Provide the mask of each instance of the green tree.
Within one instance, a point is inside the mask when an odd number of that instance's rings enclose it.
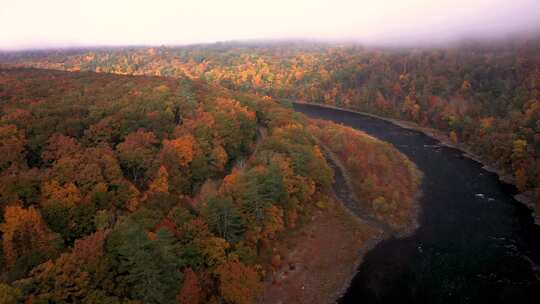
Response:
[[[278,203],[285,200],[287,197],[287,192],[285,188],[279,167],[273,164],[263,170],[256,168],[251,169],[243,176],[243,180],[246,185],[245,190],[241,195],[241,199],[242,205],[245,211],[258,222],[261,223],[266,219],[266,209],[272,204]]]
[[[179,269],[181,262],[177,255],[174,237],[166,229],[160,229],[155,240],[149,240],[145,232],[133,221],[126,219],[118,224],[108,238],[106,247],[109,256],[113,259],[117,275],[115,279],[118,285],[124,287],[123,291],[131,298],[140,300],[146,303],[174,303],[182,275]]]
[[[214,233],[232,243],[239,241],[245,229],[244,227],[244,223],[237,209],[234,205],[230,197],[215,197],[208,200],[207,205],[206,216],[209,226]]]

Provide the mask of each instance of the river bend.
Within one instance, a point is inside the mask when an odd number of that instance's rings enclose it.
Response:
[[[466,157],[458,150],[440,145],[438,141],[420,132],[405,129],[383,120],[355,113],[303,104],[295,104],[294,109],[311,117],[326,119],[358,129],[393,145],[412,160],[424,174],[422,188],[420,226],[413,235],[403,238],[390,238],[380,243],[366,255],[345,295],[340,299],[341,303],[532,303],[540,301],[540,235],[540,226],[534,225],[530,210],[513,199],[514,187],[500,182],[496,175],[483,169],[481,164]]]

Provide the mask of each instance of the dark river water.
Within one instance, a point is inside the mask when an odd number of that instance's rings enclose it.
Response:
[[[392,144],[411,159],[424,173],[422,188],[420,227],[412,236],[403,238],[391,238],[380,243],[367,254],[345,295],[340,299],[340,303],[540,303],[540,240],[540,226],[534,225],[530,210],[513,199],[515,188],[499,181],[496,175],[482,169],[482,165],[465,157],[458,150],[438,145],[438,141],[418,132],[404,129],[386,121],[359,114],[307,105],[295,104],[295,109],[312,117],[330,120],[353,127]]]

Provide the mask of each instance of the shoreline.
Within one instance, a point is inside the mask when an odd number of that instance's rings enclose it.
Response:
[[[286,270],[281,267],[265,280],[265,290],[257,303],[281,304],[291,300],[291,293],[294,293],[294,286],[302,285],[300,293],[307,293],[291,302],[297,303],[337,303],[346,294],[358,272],[359,268],[365,260],[366,254],[388,239],[404,237],[411,235],[419,228],[420,205],[419,200],[422,194],[420,186],[412,206],[413,215],[408,224],[400,229],[395,229],[384,222],[373,217],[359,209],[354,207],[359,201],[357,195],[353,190],[350,175],[334,153],[324,145],[318,142],[325,158],[336,174],[340,176],[329,191],[328,196],[335,205],[335,209],[320,210],[315,216],[320,220],[312,221],[288,238],[296,239],[295,246],[288,249],[289,254],[283,254],[285,264],[292,260],[300,272],[309,271],[304,274]],[[332,255],[327,262],[320,261],[313,264],[311,252],[307,255],[300,253],[305,252],[306,244],[312,242],[321,236],[314,237],[305,232],[316,230],[321,221],[327,221],[331,218],[337,219],[336,214],[341,214],[339,222],[333,222],[344,230],[338,239],[349,244],[340,243],[331,245],[325,242],[325,246],[329,246],[334,249],[328,250],[322,256]],[[319,267],[322,267],[327,274],[321,277],[316,273],[308,274]],[[317,286],[315,294],[319,293],[315,298],[308,292]],[[311,279],[309,287],[304,275],[308,275]],[[281,278],[283,272],[288,273],[289,278]],[[333,278],[334,282],[330,285],[326,282],[329,278]],[[335,187],[336,183],[341,184],[341,189]],[[335,234],[329,237],[335,242]],[[282,285],[291,285],[288,287],[278,287]],[[344,248],[348,248],[347,252],[343,252]]]
[[[339,203],[347,213],[348,213],[356,220],[370,226],[374,223],[376,223],[375,227],[381,231],[381,233],[372,237],[363,244],[358,253],[358,257],[351,267],[350,275],[344,280],[342,287],[334,292],[330,297],[332,303],[337,303],[340,298],[346,293],[359,268],[363,261],[366,254],[381,242],[391,237],[396,232],[390,231],[386,225],[380,225],[379,221],[373,218],[369,219],[364,219],[350,209],[344,201],[337,196],[336,192],[332,190],[332,195],[335,201]],[[350,177],[345,168],[337,158],[334,153],[323,144],[319,143],[328,162],[338,170],[340,170],[345,182],[346,186],[349,190],[349,194],[353,200],[357,202],[359,201],[356,195],[352,189],[352,184],[350,180]],[[411,231],[411,233],[418,228],[414,227]]]
[[[449,137],[442,131],[428,127],[422,127],[415,123],[397,119],[383,117],[375,114],[343,108],[335,106],[308,102],[300,101],[287,101],[293,104],[301,104],[337,110],[358,114],[386,121],[405,129],[420,132],[440,142],[440,145],[451,148],[456,149],[462,152],[463,156],[475,161],[482,165],[482,168],[488,172],[496,174],[500,182],[516,186],[515,180],[511,175],[503,174],[501,170],[487,163],[479,156],[474,153],[464,144],[456,144],[452,143]],[[536,225],[540,225],[540,211],[535,210],[535,206],[532,202],[532,197],[526,193],[519,193],[519,192],[513,195],[514,199],[531,210],[531,215]]]
[[[414,215],[405,227],[399,230],[394,229],[384,222],[369,215],[362,216],[356,213],[344,202],[336,196],[336,199],[341,202],[345,209],[352,215],[369,224],[375,225],[386,233],[390,237],[399,237],[397,238],[406,237],[412,235],[420,227],[418,219],[421,208],[419,201],[422,196],[421,186],[418,190],[414,197],[412,209]],[[349,194],[353,200],[359,204],[360,200],[352,189],[353,188],[350,175],[348,173],[346,168],[332,151],[319,142],[319,146],[324,149],[324,154],[328,161],[333,165],[339,169],[349,190]]]
[[[271,250],[282,258],[279,266],[264,279],[265,288],[256,303],[262,304],[306,303],[321,304],[336,303],[347,290],[358,269],[366,253],[382,240],[383,231],[366,223],[350,212],[332,189],[327,192],[328,200],[324,207],[318,207],[308,221],[291,234],[283,237]],[[313,256],[314,251],[320,253]]]
[[[343,287],[335,292],[331,297],[332,303],[336,303],[347,291],[359,268],[363,261],[366,254],[382,242],[392,237],[401,238],[413,235],[420,225],[418,220],[421,208],[419,201],[422,195],[421,187],[419,187],[414,199],[412,208],[414,217],[410,219],[410,223],[400,230],[394,229],[385,223],[368,215],[362,216],[353,211],[343,199],[339,198],[334,190],[332,194],[335,200],[340,203],[344,210],[354,218],[360,222],[375,228],[383,232],[371,238],[364,243],[358,253],[358,257],[354,264],[350,275],[345,281]],[[360,201],[356,194],[352,189],[351,179],[346,168],[332,151],[325,145],[319,143],[327,160],[335,169],[339,170],[342,175],[350,196],[354,202],[359,203]]]

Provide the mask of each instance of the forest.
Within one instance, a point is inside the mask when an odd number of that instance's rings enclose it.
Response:
[[[351,44],[341,45],[309,42],[241,43],[221,43],[180,47],[130,48],[70,50],[48,52],[5,53],[0,61],[8,64],[75,71],[91,71],[138,75],[156,75],[178,77],[199,78],[232,89],[255,93],[261,97],[270,96],[274,98],[327,104],[410,121],[425,127],[435,128],[442,131],[456,144],[462,144],[487,163],[512,179],[519,190],[528,196],[536,209],[540,210],[540,81],[540,39],[522,38],[508,41],[482,42],[463,42],[455,45],[435,48],[369,48]]]
[[[322,212],[326,201],[332,201],[333,172],[324,155],[323,146],[353,140],[353,148],[377,157],[373,159],[346,160],[353,173],[374,183],[363,185],[360,195],[374,205],[369,211],[398,228],[415,215],[398,205],[409,206],[418,186],[417,173],[408,160],[395,149],[364,134],[333,125],[333,132],[326,134],[322,122],[313,121],[266,97],[229,90],[216,85],[183,77],[130,76],[88,72],[72,72],[26,68],[1,68],[0,73],[0,210],[1,249],[0,254],[0,299],[5,303],[254,303],[263,290],[266,278],[275,270],[271,247],[282,237],[309,223],[315,211]],[[398,182],[383,188],[393,169],[401,174]]]

